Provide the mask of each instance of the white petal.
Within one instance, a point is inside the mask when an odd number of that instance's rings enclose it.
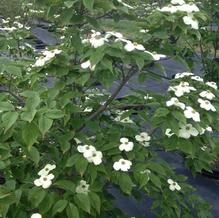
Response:
[[[168,179],[167,181],[170,185],[174,183],[175,182],[171,179]]]
[[[39,187],[40,186],[43,184],[41,183],[40,179],[36,179],[35,181],[34,179],[34,185]]]
[[[135,50],[135,48],[134,44],[130,42],[131,43],[127,43],[124,47],[125,50],[129,52],[130,52],[134,50]]]
[[[120,170],[121,167],[119,162],[115,162],[113,165],[113,167],[116,171]]]

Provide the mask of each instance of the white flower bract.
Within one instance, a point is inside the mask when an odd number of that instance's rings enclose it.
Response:
[[[200,102],[200,107],[208,111],[212,111],[215,112],[216,110],[216,109],[211,103],[209,100],[204,100],[200,98],[198,100],[199,104]]]
[[[150,145],[151,136],[148,136],[150,135],[146,132],[144,132],[140,133],[140,134],[135,136],[135,139],[139,142],[145,147],[151,146]]]
[[[203,98],[207,98],[205,99],[211,100],[216,97],[215,96],[212,92],[211,93],[208,89],[207,91],[202,91],[199,95]]]
[[[217,89],[218,88],[216,83],[214,82],[206,82],[206,85],[214,89]]]
[[[182,188],[178,185],[179,184],[171,179],[168,179],[167,181],[169,185],[169,189],[172,191],[176,191],[174,190],[180,191],[181,189]]]
[[[41,176],[48,175],[50,171],[56,168],[56,165],[52,164],[51,166],[51,164],[47,164],[43,169],[38,172],[38,175]]]
[[[181,125],[179,131],[179,137],[183,138],[188,139],[192,136],[197,136],[199,135],[199,131],[190,124],[185,124],[187,125]]]
[[[165,135],[169,138],[174,135],[174,134],[170,128],[167,128],[165,131]]]
[[[144,46],[135,42],[133,43],[130,41],[128,41],[126,45],[124,47],[125,50],[129,52],[134,51],[132,50],[137,50],[144,51],[145,50]]]
[[[200,122],[200,116],[199,112],[198,112],[191,107],[189,106],[187,106],[184,112],[185,117],[188,119],[192,119],[196,122]]]
[[[173,105],[182,109],[183,111],[185,108],[185,104],[179,101],[176,97],[172,97],[169,101],[166,102],[166,106],[168,107],[173,106]]]
[[[129,139],[124,137],[120,139],[121,145],[120,143],[119,149],[120,151],[124,151],[128,152],[133,150],[134,144],[133,142],[129,141]]]
[[[40,186],[42,186],[42,188],[46,189],[50,187],[52,183],[53,178],[54,180],[54,176],[53,174],[49,174],[47,175],[43,175],[38,179],[34,180],[34,184],[39,187]]]
[[[80,183],[76,188],[76,193],[78,193],[87,194],[89,191],[89,186],[91,185],[87,184],[88,183],[84,180],[81,180]]]
[[[31,218],[42,218],[42,215],[38,213],[35,213],[31,215]]]
[[[103,155],[101,151],[97,151],[95,147],[91,145],[81,145],[77,146],[78,153],[79,152],[83,154],[84,158],[86,158],[88,162],[95,164],[93,165],[98,165],[102,163],[102,161]]]
[[[113,164],[113,168],[117,171],[122,170],[120,171],[125,171],[125,172],[129,170],[132,165],[132,162],[128,160],[122,159],[120,159],[120,160],[116,162]]]

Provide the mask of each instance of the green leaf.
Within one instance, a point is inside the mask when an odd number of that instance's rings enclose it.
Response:
[[[2,117],[3,124],[2,124],[4,128],[4,133],[6,133],[13,125],[16,121],[18,117],[18,113],[16,112],[7,112],[3,114]]]
[[[133,185],[133,183],[130,177],[129,176],[129,175],[122,173],[121,174],[119,177],[119,185],[122,191],[126,193],[127,194],[131,194],[132,189]]]
[[[64,5],[68,8],[74,7],[72,6],[79,0],[74,0],[70,1],[66,1],[65,0]]]
[[[29,151],[30,158],[33,160],[36,165],[38,165],[40,159],[40,155],[38,149],[33,146],[32,146]]]
[[[58,110],[54,109],[56,110],[51,110],[45,114],[48,118],[54,119],[58,119],[63,117],[64,115],[64,113],[60,110]]]
[[[101,203],[100,198],[97,194],[93,192],[89,192],[90,199],[91,201],[91,205],[98,213],[99,215],[100,213]]]
[[[29,201],[33,204],[34,207],[38,207],[38,206],[44,198],[46,195],[46,193],[44,189],[36,187],[33,188],[33,189],[29,191],[29,193],[28,197]]]
[[[60,201],[56,202],[57,203],[53,206],[52,213],[53,216],[58,213],[61,213],[66,207],[68,203],[68,201],[66,200],[58,200]]]
[[[36,125],[32,123],[27,123],[23,126],[22,131],[22,137],[24,141],[25,144],[29,147],[31,147],[36,141],[37,143],[37,139],[39,135],[39,131]]]
[[[75,191],[75,184],[72,182],[68,180],[60,180],[54,183],[54,185],[58,187],[67,191],[70,191],[74,193]]]
[[[51,193],[47,194],[43,200],[43,202],[42,200],[39,206],[39,209],[42,214],[46,213],[51,209],[53,204],[54,204],[55,200],[55,193],[53,193],[49,192]]]
[[[80,174],[84,174],[85,170],[86,171],[88,164],[88,162],[82,155],[77,161],[75,164],[76,171],[80,173]]]
[[[37,111],[34,109],[30,111],[24,111],[21,115],[21,119],[25,121],[32,122],[32,121],[34,118]]]
[[[94,0],[83,0],[83,3],[86,8],[91,11],[93,10]]]
[[[155,112],[154,117],[164,117],[168,114],[169,114],[170,111],[168,109],[164,108],[158,108]]]
[[[8,102],[0,102],[0,111],[10,111],[14,110],[14,106],[12,104]]]
[[[152,173],[150,175],[150,179],[151,181],[156,187],[161,188],[161,182],[159,177]]]
[[[44,136],[47,131],[52,127],[53,121],[53,120],[49,118],[44,115],[41,115],[39,119],[39,129],[43,136]]]
[[[174,110],[173,112],[172,110],[172,115],[179,121],[184,124],[186,124],[186,118],[183,113],[182,113],[178,111]]]
[[[78,209],[73,203],[69,203],[68,207],[66,209],[66,213],[68,218],[80,218]]]
[[[91,205],[90,199],[88,195],[87,194],[77,193],[74,197],[75,202],[78,206],[79,207],[86,212],[90,213]]]
[[[74,155],[69,158],[68,159],[66,163],[66,167],[72,167],[74,164],[75,166],[75,164],[81,157],[81,155],[80,154],[76,154]]]

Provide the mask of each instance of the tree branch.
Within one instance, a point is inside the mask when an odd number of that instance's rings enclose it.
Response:
[[[116,97],[121,90],[128,81],[136,72],[136,70],[132,68],[129,73],[125,76],[117,88],[108,99],[105,103],[101,106],[93,113],[87,118],[87,121],[93,120],[94,119],[104,112],[106,109]],[[80,128],[75,131],[78,132],[79,132],[83,130],[85,126],[85,124],[83,124]]]
[[[9,94],[17,100],[21,106],[24,106],[25,104],[24,100],[19,96],[18,96],[12,92],[12,91],[0,88],[0,93],[8,93]]]

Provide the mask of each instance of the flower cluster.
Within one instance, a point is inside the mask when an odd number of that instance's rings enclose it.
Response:
[[[166,107],[170,107],[174,106],[183,110],[183,115],[184,113],[185,118],[192,120],[195,122],[201,122],[201,116],[199,112],[195,110],[192,106],[186,105],[186,103],[182,102],[177,98],[173,96],[170,100],[166,101]],[[212,132],[212,128],[208,126],[204,128],[197,130],[193,125],[188,123],[184,124],[180,123],[179,126],[180,128],[178,133],[178,137],[184,138],[187,139],[191,137],[192,136],[196,136],[204,134],[205,130],[206,131]],[[209,90],[204,90],[199,93],[198,96],[200,96],[197,100],[197,102],[200,108],[205,110],[206,111],[210,111],[215,112],[216,110],[215,106],[209,101],[213,100],[216,96]],[[169,87],[168,91],[173,91],[175,95],[175,96],[180,97],[184,96],[186,94],[191,92],[192,91],[197,91],[197,89],[192,86],[190,86],[189,82],[181,81],[179,85]],[[180,74],[176,74],[175,78],[178,79],[186,78],[191,81],[192,80],[196,81],[200,84],[204,86],[204,85],[212,88],[213,89],[217,89],[217,85],[213,82],[208,82],[204,83],[203,79],[188,72],[185,72]],[[170,128],[166,129],[165,134],[169,137],[170,137],[174,134]]]
[[[37,186],[42,186],[42,188],[46,189],[50,187],[52,183],[53,178],[54,180],[54,175],[51,173],[49,172],[55,169],[56,167],[56,165],[47,164],[43,169],[38,172],[38,175],[41,177],[38,179],[34,180],[34,184]]]
[[[78,152],[82,153],[84,157],[85,158],[89,161],[87,162],[93,163],[95,165],[100,165],[102,162],[103,155],[101,151],[97,151],[95,147],[91,145],[79,145],[77,148]]]
[[[160,9],[159,10],[163,12],[173,13],[182,12],[186,12],[187,14],[187,15],[183,17],[183,22],[187,25],[191,26],[192,29],[197,29],[199,28],[199,24],[197,19],[194,18],[193,12],[198,12],[199,10],[199,9],[196,5],[192,3],[190,4],[186,4],[184,0],[172,0],[171,3],[171,5],[166,6]]]
[[[87,194],[89,191],[89,186],[91,185],[87,184],[88,183],[84,180],[81,180],[79,184],[76,188],[76,193],[78,193]]]
[[[141,134],[135,136],[135,138],[139,143],[145,147],[146,147],[150,146],[150,142],[151,138],[147,132],[144,132],[140,133]]]
[[[106,42],[110,42],[110,40],[114,42],[121,42],[125,43],[124,48],[125,51],[130,52],[135,51],[135,50],[144,52],[150,55],[152,60],[159,60],[164,57],[166,57],[166,56],[162,54],[158,54],[154,52],[146,51],[145,47],[143,45],[136,42],[132,42],[132,41],[125,38],[122,33],[118,32],[106,31],[103,35],[101,32],[93,30],[91,30],[91,34],[88,34],[88,37],[84,39],[82,39],[82,43],[85,44],[89,43],[92,47],[97,48],[103,46]],[[91,68],[89,69],[94,70],[95,66],[92,66],[89,60],[81,64],[81,67],[84,69]]]
[[[35,63],[31,66],[34,67],[41,67],[45,65],[47,61],[48,62],[49,61],[57,55],[61,53],[63,51],[56,49],[49,51],[47,50],[42,52],[42,56],[41,56],[37,58]]]

